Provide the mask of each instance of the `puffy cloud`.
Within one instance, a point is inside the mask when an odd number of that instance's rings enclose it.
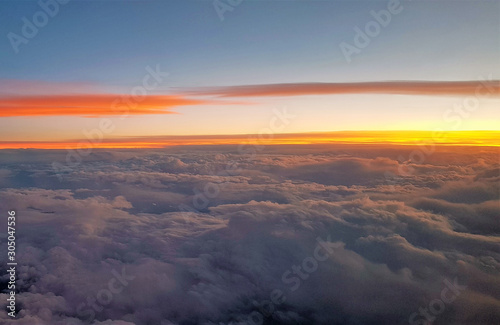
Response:
[[[421,164],[397,159],[411,152],[409,148],[288,147],[265,147],[261,155],[249,158],[232,147],[175,148],[160,150],[123,150],[97,151],[59,181],[50,166],[52,160],[64,157],[64,153],[36,151],[0,152],[0,170],[6,181],[0,183],[0,202],[4,208],[17,210],[18,244],[17,320],[12,320],[3,309],[0,314],[1,324],[97,324],[101,325],[158,324],[247,324],[258,323],[289,324],[402,324],[410,322],[410,316],[440,297],[447,284],[454,281],[467,286],[436,317],[434,324],[494,324],[500,316],[500,282],[498,162],[492,159],[499,149],[438,150]],[[2,275],[0,281],[3,289],[0,299],[6,299],[8,276]],[[238,167],[228,172],[228,164]]]

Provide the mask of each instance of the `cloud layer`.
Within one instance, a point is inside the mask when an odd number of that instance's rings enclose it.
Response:
[[[179,96],[143,95],[135,97],[123,95],[111,94],[85,94],[83,95],[57,95],[35,96],[4,97],[0,98],[0,117],[29,116],[76,116],[91,117],[133,115],[160,114],[172,114],[172,107],[191,105],[210,104],[210,102],[201,100],[189,99]]]
[[[419,308],[427,308],[436,324],[495,324],[500,317],[500,233],[499,150],[494,148],[441,148],[418,164],[408,159],[415,148],[387,146],[337,146],[272,146],[259,148],[258,154],[240,153],[235,146],[180,147],[167,149],[95,151],[59,180],[51,166],[53,161],[64,161],[65,151],[12,150],[0,152],[0,200],[3,210],[16,209],[19,223],[18,255],[19,319],[13,322],[2,309],[0,318],[4,324],[97,324],[102,325],[195,324],[409,324],[413,312],[413,324],[424,324],[426,317],[419,314]],[[432,313],[449,281],[465,286],[439,313]],[[4,302],[7,297],[4,290],[0,297]]]
[[[206,88],[192,91],[196,94],[211,95],[215,95],[223,97],[249,97],[272,96],[291,96],[314,95],[357,94],[393,94],[416,95],[480,95],[489,94],[500,95],[500,81],[496,80],[489,80],[487,81],[403,81],[340,83],[299,83],[277,84],[248,85]]]

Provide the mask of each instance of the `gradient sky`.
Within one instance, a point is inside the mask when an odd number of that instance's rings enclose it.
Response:
[[[337,94],[222,98],[212,95],[184,96],[185,92],[206,87],[295,83],[341,83],[396,80],[421,81],[463,81],[500,78],[500,39],[500,3],[496,1],[402,1],[402,12],[392,16],[391,22],[348,64],[338,45],[343,42],[353,43],[356,25],[362,28],[373,19],[369,11],[386,9],[388,1],[265,1],[245,0],[220,20],[211,1],[75,1],[60,6],[58,13],[15,53],[7,36],[11,32],[22,35],[23,16],[30,20],[40,8],[36,1],[0,1],[1,36],[0,41],[0,110],[10,110],[4,98],[48,95],[128,95],[147,73],[146,67],[157,67],[170,74],[161,85],[148,93],[152,101],[164,96],[181,96],[182,106],[164,104],[170,114],[135,114],[125,119],[111,117],[116,129],[108,137],[158,135],[234,134],[255,133],[268,126],[274,110],[285,107],[296,116],[282,133],[348,130],[433,130],[437,128],[448,130],[500,130],[499,94],[480,99],[479,108],[461,120],[460,125],[444,120],[443,114],[472,94]],[[100,115],[89,117],[79,113],[71,116],[12,116],[0,115],[0,139],[4,141],[60,140],[83,138],[82,131],[98,127]]]

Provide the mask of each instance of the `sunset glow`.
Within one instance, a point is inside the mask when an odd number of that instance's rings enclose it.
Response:
[[[88,94],[84,95],[54,95],[38,96],[10,97],[0,98],[0,117],[45,116],[68,116],[89,117],[141,115],[156,114],[172,114],[171,108],[180,106],[210,104],[210,101],[197,100],[184,98],[180,96],[154,96],[140,95],[135,97],[122,95],[110,94]]]
[[[312,133],[297,134],[255,135],[201,136],[176,136],[154,137],[134,137],[98,140],[92,139],[86,140],[34,142],[0,142],[0,149],[80,149],[84,150],[88,148],[158,148],[183,145],[218,145],[251,144],[264,145],[309,144],[378,144],[427,146],[431,145],[454,146],[500,146],[500,131],[458,131],[454,132],[436,131],[354,131],[348,132]]]
[[[500,325],[500,0],[451,1],[369,0],[145,0],[1,0],[0,5],[0,302],[0,325]]]

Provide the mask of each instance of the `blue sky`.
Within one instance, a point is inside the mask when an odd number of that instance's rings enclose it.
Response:
[[[6,36],[0,42],[2,57],[0,64],[3,78],[63,81],[85,80],[107,84],[133,83],[142,73],[145,65],[159,63],[171,72],[173,81],[180,86],[198,85],[317,81],[356,81],[390,79],[458,80],[477,79],[478,75],[499,71],[499,3],[482,1],[437,2],[423,1],[402,2],[403,12],[394,16],[391,22],[351,64],[346,64],[338,45],[343,41],[352,42],[355,26],[363,27],[371,19],[370,11],[385,9],[389,1],[263,1],[245,0],[232,11],[225,14],[225,21],[220,21],[211,1],[73,1],[61,6],[60,11],[28,44],[20,46],[20,52],[15,55]],[[2,35],[12,32],[20,33],[23,16],[29,17],[40,9],[36,1],[1,1]]]

